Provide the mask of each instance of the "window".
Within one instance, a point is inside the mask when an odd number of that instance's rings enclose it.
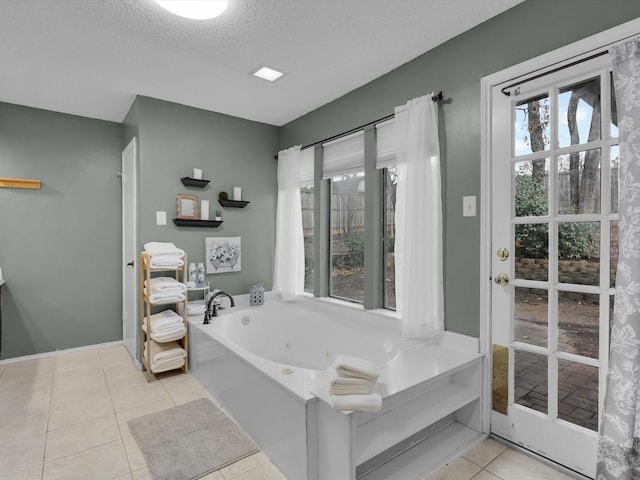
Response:
[[[323,178],[330,180],[329,221],[329,296],[361,303],[364,303],[364,229],[365,187],[364,164],[364,131],[357,132],[323,144]]]
[[[395,215],[396,193],[397,178],[395,165],[383,169],[383,219],[382,223],[383,233],[383,300],[382,304],[383,308],[396,310],[395,282],[395,257],[394,253],[395,237]]]
[[[301,156],[299,168],[299,183],[301,199],[301,207],[304,247],[305,268],[304,281],[304,290],[311,293],[314,293],[314,207],[315,203],[314,186],[314,148],[301,149]]]
[[[304,247],[305,267],[304,286],[304,290],[313,294],[314,288],[314,200],[314,186],[308,186],[300,188],[301,200]]]
[[[364,196],[365,188],[364,171],[334,177],[331,182],[330,221],[330,296],[364,303]]]
[[[395,147],[395,134],[394,119],[376,125],[376,167],[382,170],[382,224],[382,237],[383,241],[382,256],[382,277],[383,281],[382,290],[382,307],[387,309],[396,310],[395,285],[395,236],[396,232],[395,223],[395,212],[397,177]]]

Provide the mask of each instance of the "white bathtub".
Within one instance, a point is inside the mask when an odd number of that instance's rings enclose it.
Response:
[[[477,339],[447,332],[441,345],[418,346],[403,341],[390,318],[311,298],[288,305],[268,298],[264,306],[249,308],[246,296],[236,298],[237,307],[225,310],[209,325],[203,325],[201,318],[189,318],[190,371],[249,434],[290,480],[339,480],[397,478],[423,478],[481,439],[481,359]],[[378,390],[383,398],[383,409],[378,413],[340,412],[330,408],[325,369],[338,353],[356,356],[372,361],[380,371]]]

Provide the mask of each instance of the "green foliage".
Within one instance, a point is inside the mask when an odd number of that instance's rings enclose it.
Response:
[[[362,234],[358,233],[353,230],[349,230],[344,240],[345,245],[349,251],[349,253],[345,255],[341,255],[336,262],[336,267],[341,268],[362,267],[364,264],[364,239]]]
[[[590,257],[593,252],[595,229],[592,223],[573,222],[562,223],[559,229],[558,246],[560,259],[585,259]],[[542,216],[548,214],[548,202],[547,195],[539,184],[535,182],[531,176],[519,175],[516,179],[516,193],[515,204],[517,216]],[[548,259],[548,224],[522,224],[516,226],[516,243],[519,247],[519,256],[526,258]]]
[[[221,191],[218,196],[220,200],[227,200],[228,198],[228,193],[225,191]]]

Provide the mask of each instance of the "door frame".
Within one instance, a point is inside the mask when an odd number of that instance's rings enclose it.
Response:
[[[492,405],[492,373],[491,300],[492,246],[491,229],[492,224],[491,181],[492,176],[491,167],[491,133],[492,113],[491,108],[493,88],[499,85],[522,80],[554,69],[588,57],[606,49],[613,44],[640,34],[640,18],[638,18],[523,62],[485,77],[481,78],[481,149],[480,248],[480,350],[485,357],[483,377],[483,407],[482,424],[483,432],[489,434],[491,430],[490,420]]]
[[[121,174],[122,192],[122,209],[121,213],[122,231],[122,310],[121,314],[123,321],[123,343],[131,355],[135,364],[140,368],[141,364],[138,360],[137,355],[139,328],[137,320],[138,316],[138,304],[136,298],[138,289],[137,261],[135,253],[137,245],[137,204],[138,200],[137,187],[138,162],[137,145],[137,140],[134,136],[121,153],[122,169]],[[134,298],[132,311],[127,313],[127,324],[124,320],[125,307],[127,294],[126,289],[127,263],[130,259],[124,258],[127,251],[126,244],[133,241],[134,249],[134,256],[133,283],[130,287]],[[125,201],[125,182],[131,182],[133,186],[133,197],[128,205]],[[131,209],[132,215],[132,229],[125,223],[127,209]],[[131,342],[127,342],[127,325],[133,328],[133,337]],[[131,153],[132,157],[132,164],[127,169],[124,163]],[[132,343],[133,349],[127,344]],[[130,176],[125,172],[130,171]]]

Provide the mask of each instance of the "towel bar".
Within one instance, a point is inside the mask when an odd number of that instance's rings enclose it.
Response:
[[[6,178],[0,178],[0,188],[7,188],[30,189],[41,189],[41,181],[37,180],[26,179]]]

